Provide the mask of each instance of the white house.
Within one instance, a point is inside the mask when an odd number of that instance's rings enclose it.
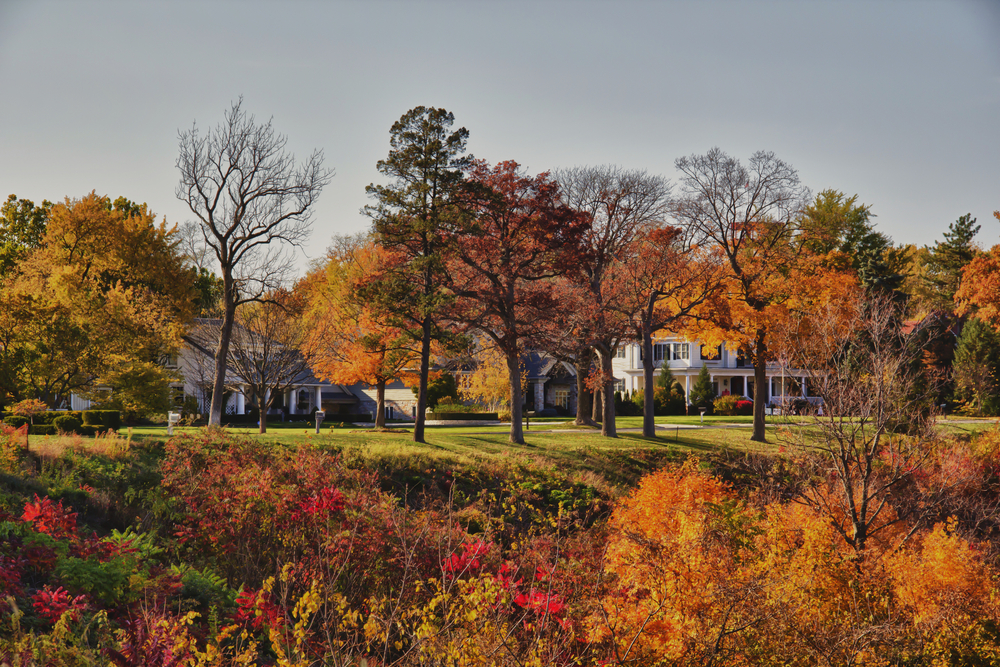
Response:
[[[702,367],[707,367],[717,394],[722,395],[730,394],[754,398],[754,369],[747,360],[723,346],[707,349],[695,341],[689,341],[676,337],[667,337],[654,342],[653,359],[657,368],[666,362],[676,380],[684,387],[685,395],[689,394]],[[789,368],[779,364],[769,364],[766,369],[768,402],[780,402],[797,398],[816,399],[816,391],[810,391],[808,372],[802,369]],[[643,388],[643,370],[640,344],[635,343],[620,344],[613,366],[617,390],[624,392],[634,392]]]

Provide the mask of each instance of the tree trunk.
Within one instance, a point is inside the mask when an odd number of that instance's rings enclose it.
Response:
[[[654,379],[655,367],[653,357],[652,335],[647,327],[643,327],[641,344],[643,357],[643,390],[644,394],[643,409],[643,436],[648,437],[655,437],[654,404]]]
[[[511,426],[509,442],[513,444],[525,444],[522,425],[523,399],[519,359],[519,355],[516,350],[512,353],[508,352],[506,356],[510,383],[510,400]]]
[[[267,413],[270,405],[262,405],[259,412],[259,428],[258,430],[259,434],[265,434],[267,430]]]
[[[208,422],[209,426],[221,426],[221,417],[224,406],[224,397],[225,383],[228,366],[228,355],[230,347],[232,331],[234,325],[237,295],[235,285],[231,273],[223,268],[224,300],[225,304],[218,344],[215,357],[215,374]]]
[[[603,374],[606,379],[604,388],[603,415],[601,435],[606,437],[617,438],[615,418],[614,383],[612,364],[613,353],[609,352],[599,351],[602,367]]]
[[[765,404],[767,400],[766,373],[766,347],[764,341],[764,330],[759,329],[755,337],[753,361],[754,367],[754,383],[753,428],[752,441],[761,442],[766,442],[765,423]]]
[[[376,384],[376,413],[374,416],[375,428],[385,428],[385,393],[386,381],[383,379],[379,379]]]
[[[591,414],[593,408],[592,393],[587,389],[586,381],[589,375],[592,362],[592,350],[588,347],[582,347],[576,357],[576,367],[577,405],[575,425],[583,425],[594,426],[595,422]]]
[[[592,418],[595,423],[601,423],[603,419],[603,388],[600,388],[594,391],[592,404],[593,404]]]
[[[425,443],[424,435],[426,414],[431,340],[431,321],[428,317],[423,320],[420,362],[420,375],[418,389],[418,398],[414,425],[413,442]]]

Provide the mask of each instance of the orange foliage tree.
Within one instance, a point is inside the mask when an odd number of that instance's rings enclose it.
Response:
[[[372,242],[362,242],[331,251],[324,266],[307,277],[303,286],[309,298],[303,351],[314,373],[324,380],[339,384],[363,383],[376,388],[376,426],[383,427],[385,422],[385,389],[387,384],[400,376],[403,369],[411,365],[416,358],[412,340],[401,329],[386,323],[383,313],[357,293],[358,285],[377,277],[396,257]]]
[[[709,307],[716,296],[720,275],[717,263],[712,261],[705,248],[686,243],[681,229],[673,227],[658,227],[639,233],[620,258],[616,260],[610,272],[609,290],[612,307],[625,317],[635,337],[642,345],[644,407],[643,416],[643,436],[655,438],[654,409],[654,378],[656,366],[653,356],[653,336],[661,330],[677,331],[687,327],[687,322]]]
[[[917,531],[909,541],[879,540],[872,547],[872,557],[861,560],[826,515],[803,503],[745,498],[691,461],[645,477],[632,495],[620,503],[613,514],[606,563],[607,580],[588,622],[589,640],[606,646],[615,664],[736,665],[865,664],[969,664],[972,656],[998,656],[995,571],[983,556],[982,545],[960,537],[954,521]]]
[[[795,310],[804,310],[822,303],[825,297],[856,280],[848,274],[830,268],[827,258],[810,253],[798,236],[798,216],[808,192],[801,184],[796,170],[768,152],[756,152],[745,165],[716,148],[703,155],[694,155],[678,159],[675,166],[683,173],[682,184],[683,194],[675,207],[675,216],[690,232],[695,240],[714,248],[719,265],[724,271],[721,290],[725,299],[713,315],[712,326],[698,331],[704,343],[715,344],[725,341],[739,350],[752,363],[754,371],[754,415],[752,441],[765,441],[764,407],[767,402],[766,365],[777,358],[779,350],[773,349],[771,333]]]
[[[1000,245],[995,245],[988,252],[979,254],[969,262],[963,270],[959,287],[954,296],[957,305],[956,312],[961,315],[975,313],[977,317],[992,324],[996,329],[1000,330]],[[994,215],[1000,222],[1000,211],[995,211]]]

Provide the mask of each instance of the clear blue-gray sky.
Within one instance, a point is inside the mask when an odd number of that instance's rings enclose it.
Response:
[[[301,266],[322,255],[332,235],[364,230],[365,185],[381,179],[374,164],[388,153],[388,128],[403,112],[417,105],[445,107],[470,131],[469,151],[491,162],[513,158],[532,172],[579,165],[612,163],[676,178],[674,159],[716,146],[742,159],[759,149],[770,150],[798,169],[803,182],[816,191],[834,187],[871,205],[879,227],[896,241],[931,245],[961,214],[972,213],[984,227],[977,240],[987,248],[1000,241],[1000,224],[991,215],[1000,205],[1000,3],[995,0],[771,1],[401,1],[281,2],[0,0],[0,191],[36,200],[80,197],[91,191],[145,202],[173,223],[193,218],[175,197],[178,129],[214,126],[240,94],[247,110],[274,123],[300,158],[320,147],[337,174],[318,202],[312,239],[300,254]]]

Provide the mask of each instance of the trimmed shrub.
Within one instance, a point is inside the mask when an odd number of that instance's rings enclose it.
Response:
[[[471,420],[494,421],[499,419],[499,415],[495,412],[491,413],[478,413],[456,412],[446,412],[434,413],[427,413],[427,419],[434,420]]]
[[[84,425],[103,426],[115,430],[119,430],[121,426],[121,413],[117,410],[87,410],[82,413],[82,420]]]
[[[47,436],[56,434],[56,427],[51,424],[38,424],[29,426],[29,435],[42,435]]]
[[[736,414],[742,416],[753,416],[753,401],[741,397],[736,404]]]
[[[78,433],[81,426],[81,420],[71,415],[62,415],[56,417],[52,420],[52,424],[57,431],[67,433]]]
[[[737,409],[737,405],[743,398],[735,395],[724,395],[715,399],[714,404],[714,410],[715,414],[723,416],[734,416],[738,414]]]
[[[13,415],[6,415],[3,420],[4,423],[13,428],[19,428],[24,425],[29,423],[30,421],[28,417]]]

